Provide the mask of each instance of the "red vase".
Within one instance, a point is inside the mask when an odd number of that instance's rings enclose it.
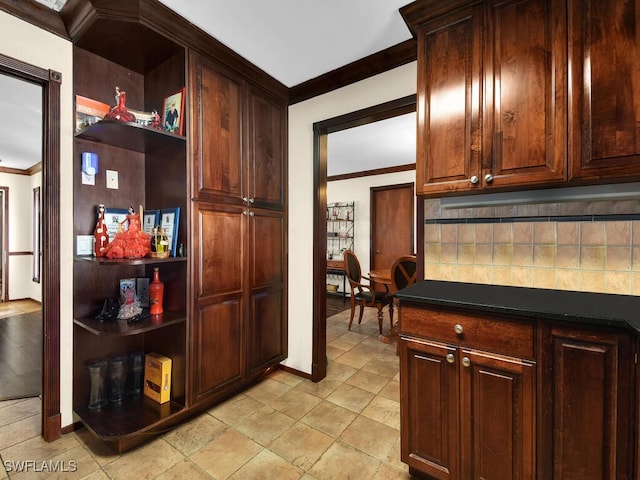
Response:
[[[150,312],[151,315],[158,315],[163,313],[163,309],[162,304],[163,304],[164,284],[160,281],[159,274],[159,268],[155,267],[154,272],[153,279],[149,286]]]

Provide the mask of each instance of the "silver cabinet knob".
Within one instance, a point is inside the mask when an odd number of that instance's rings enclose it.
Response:
[[[247,196],[243,196],[245,197],[242,197],[242,200],[245,202],[249,202],[249,198]]]
[[[243,210],[243,215],[247,216],[248,215],[248,211],[247,210]]]
[[[454,326],[454,330],[456,334],[461,335],[463,334],[463,327],[461,324],[457,324]]]
[[[484,178],[487,183],[491,183],[492,182],[494,178],[493,175],[488,173],[488,174],[485,175]]]
[[[249,214],[252,218],[255,214],[253,211],[250,211]]]
[[[476,184],[480,181],[479,180],[478,176],[474,175],[472,176],[471,176],[469,180],[471,184]]]
[[[256,200],[252,197],[250,197],[248,201],[249,201],[249,203],[253,204],[255,201]]]
[[[465,367],[469,367],[471,364],[471,362],[469,358],[467,357],[463,357],[462,362],[463,366]]]
[[[446,355],[446,359],[448,363],[453,364],[455,360],[454,355],[450,353]]]

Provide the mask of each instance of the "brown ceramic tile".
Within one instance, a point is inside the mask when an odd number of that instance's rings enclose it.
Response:
[[[457,271],[457,281],[464,282],[472,282],[474,278],[474,265],[459,265]]]
[[[336,379],[325,378],[319,382],[309,382],[311,381],[304,382],[295,387],[294,386],[294,390],[298,390],[307,392],[320,398],[325,398],[331,393],[340,385],[344,382]]]
[[[632,289],[631,294],[634,295],[640,296],[640,273],[633,272],[631,276],[632,280]]]
[[[513,255],[512,264],[516,266],[533,266],[533,248],[531,244],[526,245],[524,244],[515,244],[513,247]]]
[[[472,265],[475,260],[475,254],[476,250],[475,245],[471,244],[462,244],[458,246],[457,261],[458,264],[468,265]]]
[[[451,243],[441,244],[441,255],[440,259],[441,263],[446,264],[457,264],[457,244]]]
[[[238,431],[261,445],[266,446],[280,435],[291,427],[296,420],[267,406],[255,411],[255,412],[240,423],[235,426]]]
[[[0,451],[1,451],[9,447],[35,437],[39,437],[41,429],[41,420],[40,415],[33,415],[16,421],[8,423],[4,427],[0,428]]]
[[[279,381],[293,387],[304,381],[304,379],[298,375],[289,372],[281,369],[278,369],[272,373],[269,377],[270,379]],[[347,303],[345,308],[349,308]]]
[[[379,395],[372,400],[362,413],[365,416],[393,428],[400,429],[400,406],[399,402],[394,401]]]
[[[425,238],[424,239],[426,243],[441,243],[441,224],[426,224],[424,228],[424,234]]]
[[[482,223],[480,224],[475,224],[475,232],[476,242],[475,240],[476,245],[481,244],[490,244],[493,240],[493,224],[489,223]]]
[[[484,265],[476,265],[474,268],[473,282],[477,283],[486,284],[490,284],[492,281],[492,268],[488,266]]]
[[[636,272],[640,273],[640,247],[633,247],[632,252],[632,269],[635,273]]]
[[[562,204],[558,203],[547,203],[543,204],[540,204],[538,208],[538,214],[541,216],[556,216],[561,214],[562,210]]]
[[[640,246],[640,220],[636,220],[632,222],[632,241],[634,246]]]
[[[526,244],[531,245],[533,240],[533,224],[529,222],[517,222],[512,225],[513,233],[513,242],[516,244]]]
[[[631,271],[632,259],[632,251],[630,247],[626,247],[606,246],[606,253],[605,266],[606,270],[627,271]]]
[[[499,224],[495,224],[493,230],[494,234],[493,241],[494,244],[506,243],[511,244],[513,240],[512,229],[512,223],[501,223]]]
[[[372,393],[348,384],[343,384],[327,397],[326,400],[355,412],[359,413],[367,406],[374,396]]]
[[[256,385],[245,391],[245,395],[264,404],[267,404],[273,401],[294,387],[271,379],[272,378],[267,378]]]
[[[479,245],[476,245],[475,262],[476,265],[491,265],[493,261],[493,246],[490,244],[483,244]]]
[[[630,272],[615,272],[607,271],[605,274],[605,293],[629,295],[632,291],[632,278]]]
[[[557,246],[557,267],[560,269],[576,269],[580,267],[580,247],[576,245],[572,245],[568,246]]]
[[[560,290],[568,290],[573,291],[580,290],[580,270],[568,270],[557,270],[556,275],[556,288]]]
[[[525,267],[513,267],[511,274],[511,285],[521,287],[533,287],[533,268]]]
[[[557,241],[558,245],[580,245],[580,222],[557,222]]]
[[[297,423],[275,440],[269,447],[271,451],[287,460],[292,464],[305,470],[309,470],[312,466],[329,447],[333,443],[334,439],[330,436],[302,423]]]
[[[211,415],[228,425],[234,425],[241,422],[259,408],[263,407],[263,404],[242,394],[225,401],[225,402],[214,407],[208,411]]]
[[[606,246],[629,246],[631,243],[631,222],[627,221],[613,221],[605,223],[605,230]]]
[[[365,365],[369,361],[370,361],[373,355],[365,355],[358,353],[354,352],[355,347],[350,350],[343,353],[343,354],[336,358],[336,362],[358,369]]]
[[[164,435],[164,439],[175,448],[184,455],[187,456],[199,449],[214,439],[225,431],[229,427],[211,415],[201,415],[193,419],[180,425]]]
[[[511,285],[511,268],[503,266],[494,266],[492,269],[492,274],[493,282],[498,285]]]
[[[441,250],[441,244],[429,243],[425,245],[425,264],[438,263],[440,262]]]
[[[539,215],[539,204],[523,204],[521,205],[517,205],[517,216],[524,217],[535,217]]]
[[[512,263],[513,245],[511,244],[494,244],[493,249],[493,266],[505,265],[509,265]]]
[[[278,398],[278,399],[270,405],[280,412],[295,419],[300,419],[315,407],[321,400],[320,398],[309,393],[297,390],[290,390]]]
[[[231,476],[228,478],[231,480],[244,480],[248,479],[257,480],[270,480],[274,479],[283,480],[298,480],[303,473],[301,469],[292,465],[280,457],[267,450],[263,450]]]
[[[177,479],[200,480],[210,480],[211,476],[188,459],[184,459],[169,469],[164,473],[154,478],[154,480],[172,480]],[[88,480],[85,476],[82,480]]]
[[[322,432],[335,438],[337,438],[348,425],[356,418],[357,414],[349,410],[329,401],[323,400],[317,406],[301,419],[301,422]]]
[[[458,244],[476,244],[476,228],[475,224],[463,224],[458,226]]]
[[[605,248],[601,246],[582,246],[580,256],[581,260],[580,267],[583,270],[604,270],[605,266]]]
[[[556,270],[552,269],[534,268],[534,275],[533,286],[536,288],[542,288],[551,289],[555,288],[556,280]]]
[[[424,201],[425,219],[436,219],[440,217],[440,207],[441,203],[439,199],[428,199]]]
[[[556,245],[556,222],[534,222],[534,245],[551,244]]]
[[[389,452],[394,445],[400,433],[399,429],[393,428],[364,416],[359,416],[348,426],[340,436],[339,440],[381,461],[385,460]]]
[[[153,478],[161,474],[176,464],[182,461],[184,457],[174,448],[161,438],[152,441],[128,453],[105,465],[103,468],[110,478],[116,480],[129,480],[133,478]]]
[[[380,466],[380,462],[374,459],[368,455],[357,450],[352,447],[338,443],[334,443],[323,455],[317,463],[311,468],[310,473],[319,479],[326,480],[363,479],[372,478]]]
[[[533,255],[534,262],[534,266],[539,267],[545,267],[550,268],[556,266],[557,250],[556,245],[535,245]]]
[[[596,246],[603,246],[605,243],[604,222],[583,222],[581,225],[581,245]]]
[[[190,456],[190,460],[215,478],[226,479],[245,464],[262,450],[261,446],[252,440],[238,432],[230,429],[223,434]]]
[[[582,271],[581,273],[580,290],[584,291],[595,292],[605,292],[605,277],[603,271]]]
[[[400,401],[400,390],[399,381],[395,380],[391,380],[380,390],[379,395],[385,398],[398,402]]]
[[[441,243],[446,244],[457,243],[458,239],[458,224],[442,224],[441,227]]]
[[[356,373],[346,381],[347,384],[375,394],[379,393],[382,388],[389,383],[388,377],[384,377],[373,373],[361,370]]]

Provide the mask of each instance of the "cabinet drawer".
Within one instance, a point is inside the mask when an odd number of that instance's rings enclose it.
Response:
[[[520,358],[534,358],[534,337],[535,329],[532,321],[525,319],[517,319],[511,320],[489,314],[476,314],[457,310],[434,307],[419,307],[401,304],[399,311],[399,331],[401,335],[416,336],[459,346],[484,350]]]

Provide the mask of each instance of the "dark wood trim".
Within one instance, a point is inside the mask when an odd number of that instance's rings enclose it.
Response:
[[[362,177],[386,174],[395,173],[406,171],[415,170],[417,165],[413,162],[412,164],[408,164],[396,166],[362,171],[345,174],[337,175],[327,176],[327,182],[333,181],[353,179]]]
[[[33,0],[0,0],[0,9],[22,20],[56,35],[68,40],[69,36],[59,13]]]
[[[10,252],[7,252],[7,255],[10,256],[28,256],[33,255],[33,252],[31,251],[14,251]]]
[[[399,11],[403,19],[415,37],[416,35],[416,26],[424,23],[445,13],[450,12],[455,9],[461,7],[475,3],[479,3],[480,0],[417,0],[400,8]]]
[[[358,60],[295,86],[289,89],[289,105],[294,104],[365,79],[409,63],[417,59],[417,42],[413,38]]]
[[[2,223],[3,233],[0,239],[3,243],[3,249],[7,252],[2,267],[4,273],[4,280],[2,286],[2,301],[9,301],[9,279],[8,275],[9,261],[8,245],[9,231],[9,187],[0,187],[3,193],[4,202],[3,213],[3,219]]]
[[[424,220],[425,216],[425,198],[419,195],[416,199],[416,240],[417,244],[416,251],[417,266],[416,271],[416,281],[419,282],[425,279],[425,274],[424,260],[425,228]]]
[[[41,172],[43,167],[42,164],[42,162],[38,162],[38,163],[28,168],[26,171],[29,176],[36,174]]]
[[[2,173],[20,175],[28,176],[32,175],[32,174],[29,169],[21,169],[6,167],[0,167],[0,173]]]
[[[326,347],[326,271],[327,266],[326,253],[326,211],[327,199],[326,195],[327,175],[327,142],[328,134],[349,128],[370,123],[415,111],[416,105],[416,94],[405,97],[322,121],[314,123],[313,156],[314,182],[313,225],[313,309],[312,380],[316,382],[322,380],[326,375],[327,364]]]
[[[40,68],[0,54],[0,73],[11,75],[39,84],[43,87],[43,127],[44,131],[42,192],[43,206],[43,270],[42,274],[43,302],[43,376],[41,425],[43,438],[49,442],[61,437],[60,386],[60,238],[59,230],[60,220],[60,87],[62,79],[61,73]]]
[[[308,380],[312,380],[312,375],[290,367],[280,364],[279,369],[300,377],[304,378]]]

